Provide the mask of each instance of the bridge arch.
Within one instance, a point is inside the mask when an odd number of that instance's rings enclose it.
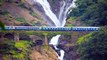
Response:
[[[4,36],[4,38],[6,38],[10,40],[14,40],[14,34],[12,33],[6,33]]]

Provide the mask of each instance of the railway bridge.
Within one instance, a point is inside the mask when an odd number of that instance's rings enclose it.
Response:
[[[44,31],[96,31],[100,28],[98,27],[44,27],[30,26],[5,26],[5,29],[8,30],[32,30],[39,31],[37,30]],[[1,31],[1,27],[0,29]]]
[[[66,32],[72,32],[71,35],[72,43],[74,43],[78,40],[76,39],[78,38],[93,31],[97,31],[101,28],[99,27],[44,27],[30,26],[5,26],[6,31],[12,31],[10,30],[17,31],[42,31],[41,34],[44,30],[44,32],[48,31],[46,32],[51,32],[49,31],[54,32],[59,32],[57,31]],[[3,37],[8,37],[9,39],[9,35],[10,36],[14,39],[12,40],[19,41],[19,37],[20,38],[18,33],[14,33],[16,32],[12,33],[8,33],[4,34],[0,33],[0,39],[3,40]],[[44,41],[47,46],[48,44],[48,37],[46,36],[49,36],[45,34],[43,40]],[[0,29],[1,31],[1,27]]]

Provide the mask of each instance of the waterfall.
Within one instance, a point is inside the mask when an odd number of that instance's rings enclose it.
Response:
[[[60,26],[60,23],[58,19],[55,14],[51,11],[51,8],[47,0],[33,0],[36,2],[40,4],[42,5],[40,6],[42,6],[44,10],[46,15],[50,18],[55,25],[56,26]]]
[[[45,13],[55,25],[55,27],[64,27],[65,23],[66,23],[66,19],[71,7],[74,7],[75,4],[74,3],[75,0],[73,0],[73,2],[72,4],[72,0],[62,0],[61,3],[62,3],[60,7],[59,15],[58,16],[54,13],[53,12],[51,9],[51,7],[48,1],[46,0],[34,0],[34,2],[39,3],[42,7]],[[55,36],[54,36],[51,40],[49,44],[55,46],[53,47],[57,50],[59,49],[57,48],[59,37],[62,35],[57,35]],[[58,58],[61,60],[63,60],[64,54],[65,53],[64,50],[60,49],[60,56]]]

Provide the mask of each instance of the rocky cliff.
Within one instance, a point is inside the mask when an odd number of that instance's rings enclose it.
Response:
[[[30,59],[33,60],[59,60],[57,54],[56,53],[51,47],[47,46],[40,46],[38,50],[38,47],[33,48],[33,50],[31,54],[30,55]]]
[[[47,23],[46,25],[46,21],[44,21],[40,16],[40,12],[39,14],[36,10],[36,13],[33,7],[33,4],[31,0],[11,0],[13,1],[8,0],[4,0],[0,2],[1,3],[0,6],[0,21],[1,21],[6,25],[28,25],[41,26],[45,25],[46,27]]]

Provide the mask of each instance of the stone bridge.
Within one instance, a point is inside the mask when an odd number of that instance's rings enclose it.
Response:
[[[69,33],[71,35],[72,43],[74,43],[78,40],[76,39],[79,38],[79,37],[89,33],[93,31],[98,31],[99,29],[99,27],[42,27],[28,26],[5,26],[6,31],[7,29],[6,33],[5,33],[1,31],[0,34],[0,41],[4,40],[4,38],[7,38],[11,40],[19,41],[20,37],[19,38],[19,33],[22,33],[19,31],[24,31],[22,32],[27,31],[32,31],[39,32],[37,31],[41,32],[38,34],[41,34],[45,37],[42,37],[42,39],[44,42],[44,44],[48,45],[48,39],[49,33],[45,33],[48,32],[54,33],[52,32],[56,33],[54,32],[59,32],[59,31],[63,33],[64,32],[66,33],[64,34]],[[31,37],[33,41],[34,40],[37,38],[35,37],[39,35],[33,34],[33,35],[29,35],[30,39]]]

